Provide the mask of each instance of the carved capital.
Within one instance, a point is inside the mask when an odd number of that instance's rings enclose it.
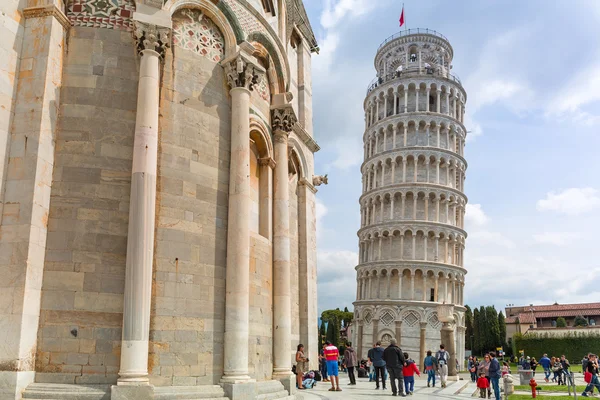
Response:
[[[135,26],[134,33],[137,45],[138,52],[141,54],[144,50],[151,50],[156,51],[163,60],[166,48],[170,46],[170,41],[169,37],[171,29],[169,28],[155,25],[138,21],[134,21]]]
[[[286,104],[277,108],[271,107],[271,127],[274,132],[281,131],[288,133],[292,131],[294,126],[297,122],[297,118],[291,104]]]
[[[254,90],[255,85],[259,83],[265,73],[265,71],[256,61],[253,57],[248,56],[241,51],[238,54],[222,63],[223,64],[228,85],[232,88],[245,88],[251,91]]]
[[[275,161],[271,158],[269,157],[265,157],[267,158],[262,158],[258,160],[260,166],[268,166],[272,169],[274,169],[276,165]]]

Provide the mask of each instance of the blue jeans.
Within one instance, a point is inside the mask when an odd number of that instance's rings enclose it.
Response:
[[[433,381],[433,386],[435,386],[435,369],[431,369],[427,371],[427,382],[429,385],[430,381]]]
[[[496,400],[500,400],[500,393],[499,382],[500,378],[498,377],[491,377],[490,379],[494,392],[495,398]]]
[[[549,369],[544,369],[545,379],[549,379],[551,374],[551,370],[548,368]]]
[[[598,379],[598,376],[594,374],[590,382],[587,386],[584,392],[593,392],[593,388],[596,387],[600,392],[600,383]]]
[[[404,376],[405,393],[407,394],[413,392],[414,390],[414,376]]]

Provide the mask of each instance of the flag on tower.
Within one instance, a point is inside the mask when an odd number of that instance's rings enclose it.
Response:
[[[405,22],[404,11],[404,6],[403,6],[400,18],[399,20],[400,26],[401,27],[403,26]]]

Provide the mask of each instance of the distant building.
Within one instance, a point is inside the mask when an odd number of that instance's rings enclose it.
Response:
[[[562,304],[555,303],[551,305],[541,305],[513,306],[505,308],[507,340],[513,337],[515,333],[526,333],[530,331],[552,332],[552,328],[556,328],[557,319],[561,317],[565,319],[568,327],[574,327],[576,317],[580,316],[586,319],[589,327],[595,327],[597,322],[600,321],[600,303]]]

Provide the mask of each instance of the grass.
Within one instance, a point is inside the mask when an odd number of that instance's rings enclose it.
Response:
[[[551,385],[539,385],[542,389],[540,390],[540,394],[551,392],[552,393],[568,393],[567,386]],[[526,385],[515,385],[514,388],[518,391],[529,391],[531,390],[530,386]],[[584,391],[587,386],[580,386],[582,385],[576,387],[578,394]]]
[[[539,395],[536,397],[540,398],[544,398],[550,400],[571,400],[574,398],[571,396],[549,396]],[[520,395],[514,394],[509,396],[509,400],[528,400],[532,398],[530,394],[526,395]]]

